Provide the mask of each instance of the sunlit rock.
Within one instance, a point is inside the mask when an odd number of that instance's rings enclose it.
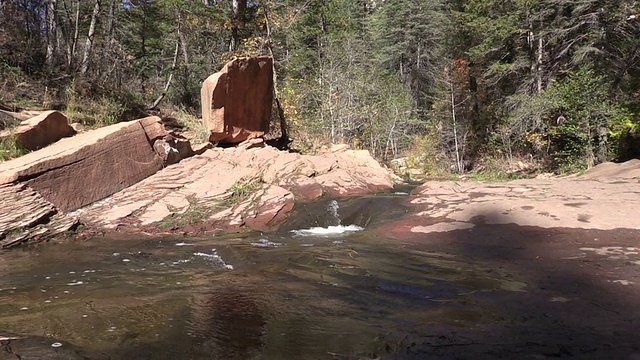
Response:
[[[203,122],[210,132],[210,142],[237,143],[264,135],[268,130],[271,116],[273,97],[273,87],[272,58],[264,57],[238,58],[233,60],[226,64],[222,70],[210,76],[204,81],[201,89],[202,111]]]
[[[36,150],[49,145],[63,138],[75,135],[76,131],[68,123],[67,117],[63,114],[57,111],[47,111],[20,123],[18,127],[12,130],[6,130],[0,133],[0,137],[15,136],[17,144],[28,150]]]

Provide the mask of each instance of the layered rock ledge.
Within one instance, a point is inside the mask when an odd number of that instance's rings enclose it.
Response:
[[[69,230],[79,223],[77,217],[69,216],[69,212],[90,204],[136,183],[156,172],[164,166],[163,160],[153,149],[153,142],[169,135],[165,130],[159,117],[148,117],[142,119],[121,123],[87,132],[73,137],[64,138],[47,147],[12,160],[0,163],[0,205],[3,210],[0,219],[0,247],[8,247],[29,239],[37,239],[43,236],[52,235]]]
[[[99,231],[125,230],[135,232],[191,231],[252,229],[267,230],[276,228],[293,208],[295,200],[309,201],[327,194],[333,196],[361,195],[392,188],[391,173],[382,167],[365,151],[354,151],[343,145],[327,149],[315,156],[306,156],[278,150],[265,145],[262,139],[252,139],[236,147],[193,150],[188,142],[174,137],[164,129],[160,117],[149,117],[82,133],[16,159],[0,163],[0,205],[3,209],[0,219],[0,246],[5,247],[62,233],[81,223]]]
[[[314,156],[299,155],[264,145],[259,138],[238,147],[212,149],[164,169],[144,180],[101,201],[74,212],[85,223],[93,227],[105,229],[120,229],[126,231],[160,231],[177,230],[191,232],[214,230],[235,230],[242,229],[271,230],[277,228],[293,208],[295,200],[308,201],[316,199],[326,194],[332,196],[350,196],[367,194],[393,188],[392,175],[372,158],[367,151],[352,150],[345,146],[335,146]]]
[[[557,178],[517,180],[505,183],[459,182],[427,182],[417,188],[405,200],[406,205],[412,209],[406,216],[388,223],[384,231],[388,236],[405,241],[420,241],[426,234],[448,232],[458,230],[469,230],[486,225],[513,225],[541,228],[566,228],[596,230],[629,229],[640,229],[640,222],[631,209],[640,208],[640,160],[632,160],[621,164],[605,163],[592,168],[583,175]]]

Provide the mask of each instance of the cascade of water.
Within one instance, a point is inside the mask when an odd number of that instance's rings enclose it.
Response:
[[[340,217],[338,212],[339,208],[339,206],[336,200],[331,200],[327,205],[326,209],[329,214],[328,223],[329,226],[340,226],[341,222]]]
[[[361,226],[353,225],[343,226],[340,216],[338,212],[339,208],[339,204],[335,199],[328,202],[325,209],[327,213],[326,227],[313,227],[308,229],[292,230],[290,231],[296,236],[330,236],[359,231],[363,230]]]

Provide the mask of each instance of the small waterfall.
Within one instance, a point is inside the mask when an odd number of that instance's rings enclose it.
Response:
[[[346,233],[360,231],[364,229],[360,226],[354,225],[343,226],[340,216],[338,212],[339,208],[339,203],[335,200],[330,200],[326,206],[326,210],[328,215],[327,220],[327,227],[313,227],[308,229],[292,230],[290,231],[296,236],[327,236],[338,235]]]
[[[328,221],[328,225],[331,226],[340,226],[341,222],[340,217],[338,212],[339,208],[339,206],[336,200],[332,200],[327,204],[326,209],[329,215]]]

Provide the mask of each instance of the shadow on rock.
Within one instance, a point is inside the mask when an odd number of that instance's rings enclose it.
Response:
[[[640,297],[640,284],[636,284],[640,271],[637,243],[640,234],[638,230],[617,229],[608,231],[566,228],[544,228],[491,224],[495,214],[485,213],[471,219],[475,226],[469,229],[427,234],[412,242],[411,247],[447,254],[467,263],[476,264],[489,273],[493,272],[527,284],[521,291],[481,291],[474,294],[475,302],[491,317],[490,321],[479,322],[471,332],[465,330],[469,341],[452,346],[429,346],[419,337],[408,336],[400,342],[406,345],[393,355],[399,358],[453,356],[458,359],[529,358],[534,359],[559,358],[601,359],[605,358],[634,359],[640,357],[640,341],[636,335],[640,324],[640,313],[637,302]],[[427,345],[423,347],[415,347],[415,343]]]

